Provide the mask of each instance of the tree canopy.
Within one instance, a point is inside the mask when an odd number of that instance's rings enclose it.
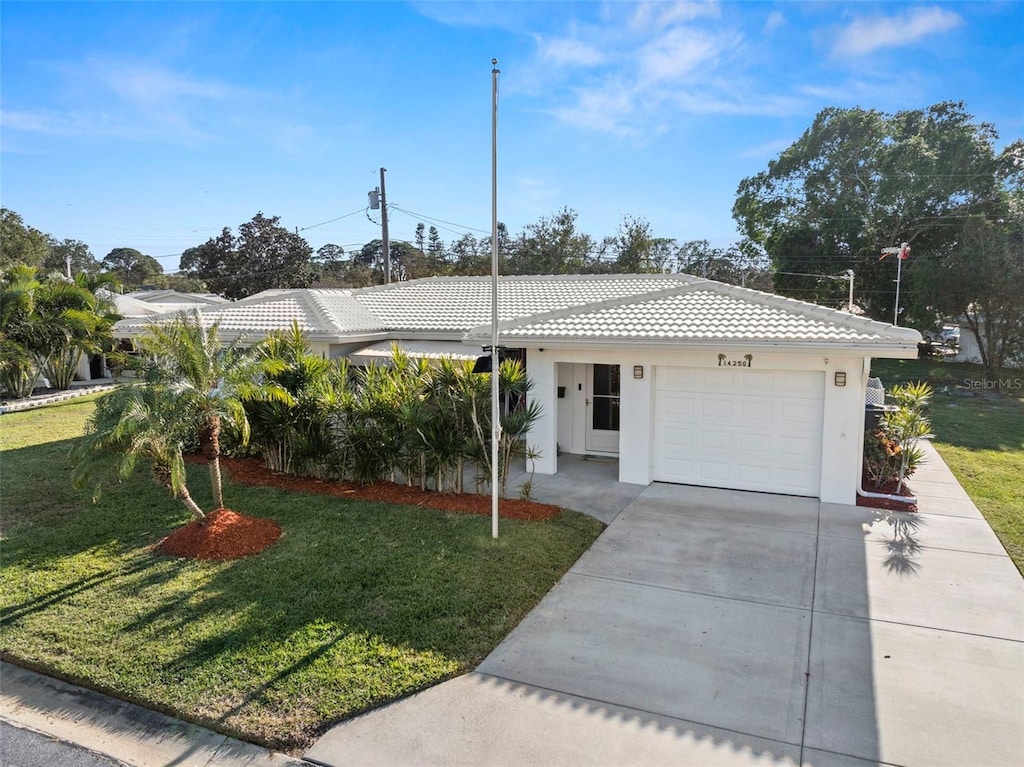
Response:
[[[186,250],[181,259],[180,268],[187,276],[204,281],[211,290],[232,299],[240,299],[271,288],[285,288],[308,287],[313,280],[312,249],[303,237],[280,226],[280,217],[266,217],[260,211],[249,221],[239,226],[239,233],[236,237],[227,226],[220,235],[199,246]]]
[[[812,275],[834,275],[853,268],[859,288],[856,300],[872,318],[885,319],[894,316],[893,259],[879,260],[881,248],[910,243],[911,258],[903,264],[906,317],[915,322],[934,322],[935,308],[922,301],[918,285],[921,260],[938,258],[962,240],[966,223],[975,216],[994,221],[1006,213],[1005,191],[1020,180],[1020,141],[998,152],[996,127],[974,119],[960,102],[944,102],[931,107],[888,114],[876,110],[829,108],[820,112],[805,133],[758,174],[740,181],[733,214],[743,233],[766,251],[776,272],[775,289],[803,300],[833,301],[834,285]]]
[[[102,267],[107,271],[115,275],[125,288],[130,291],[152,283],[163,276],[163,268],[156,259],[133,248],[120,247],[111,250],[102,260]]]

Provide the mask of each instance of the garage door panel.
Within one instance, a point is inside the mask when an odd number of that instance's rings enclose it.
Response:
[[[654,479],[664,481],[815,496],[820,492],[821,433],[823,406],[824,378],[821,372],[764,371],[669,368],[656,368],[655,419]]]

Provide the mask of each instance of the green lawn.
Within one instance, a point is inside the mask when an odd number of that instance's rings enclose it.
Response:
[[[509,632],[600,533],[601,523],[571,511],[543,523],[503,521],[500,540],[491,540],[489,518],[226,485],[226,502],[236,511],[277,520],[285,532],[279,543],[256,557],[221,564],[156,557],[150,546],[188,519],[186,512],[141,472],[126,484],[108,487],[97,503],[69,488],[68,450],[92,409],[92,399],[0,417],[3,523],[0,641],[3,656],[265,745],[288,750],[302,749],[331,723],[471,669]],[[201,507],[211,503],[204,468],[191,469],[190,485]]]
[[[1024,371],[1007,371],[1002,378],[1022,383],[1006,395],[993,395],[983,386],[980,366],[944,362],[881,360],[873,360],[871,373],[880,377],[886,387],[910,380],[928,380],[937,392],[929,411],[935,437],[933,442],[945,461],[991,525],[1019,569],[1024,573],[1024,397]],[[961,396],[970,392],[980,393],[985,396]]]

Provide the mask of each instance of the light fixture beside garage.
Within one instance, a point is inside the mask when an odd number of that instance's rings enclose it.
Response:
[[[834,374],[834,382],[835,386],[840,387],[845,387],[846,383],[846,372],[842,371],[836,371]]]
[[[633,375],[634,379],[643,379],[644,375],[644,369],[642,365],[635,365],[633,368]]]

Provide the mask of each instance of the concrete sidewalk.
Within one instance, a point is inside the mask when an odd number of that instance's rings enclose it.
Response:
[[[550,593],[473,673],[338,726],[316,743],[305,756],[326,765],[730,765],[900,765],[914,767],[1024,764],[1024,581],[991,530],[929,444],[929,460],[911,483],[920,500],[920,514],[892,513],[796,498],[655,484],[643,490]]]
[[[135,767],[309,767],[309,762],[274,753],[260,747],[230,738],[195,725],[6,663],[0,663],[0,720],[46,737],[38,740],[43,744],[35,750],[50,752],[53,747],[43,741],[51,738]],[[0,743],[0,754],[5,754],[8,746]],[[95,764],[109,764],[97,755]]]

